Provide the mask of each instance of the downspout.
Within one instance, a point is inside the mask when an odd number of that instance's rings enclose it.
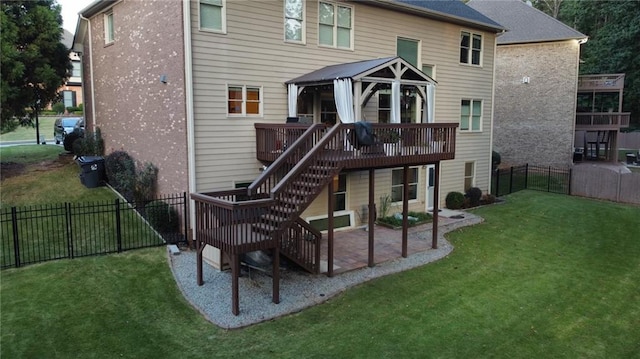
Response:
[[[185,102],[186,114],[188,162],[188,188],[190,194],[196,192],[195,148],[195,129],[194,120],[193,97],[193,74],[191,44],[191,27],[190,4],[190,0],[183,0],[183,31],[184,37],[183,41],[184,47],[185,77]],[[195,228],[195,207],[191,202],[190,209],[190,224],[191,228]],[[192,231],[192,239],[195,240],[195,233]]]
[[[492,180],[492,174],[493,176],[492,167],[492,159],[493,148],[494,128],[495,106],[495,96],[496,74],[497,52],[497,34],[494,38],[493,68],[492,89],[491,102],[492,100],[491,113],[491,119],[490,124],[491,128],[490,135],[489,160],[489,181],[487,193],[491,194]]]
[[[92,130],[95,131],[96,127],[96,110],[94,78],[93,61],[92,44],[91,23],[89,19],[85,17],[81,14],[79,14],[81,20],[86,21],[88,25],[89,45],[89,64],[90,68],[89,70],[90,74],[91,92],[91,100],[92,122]],[[83,82],[83,89],[84,87],[84,76],[82,76]]]

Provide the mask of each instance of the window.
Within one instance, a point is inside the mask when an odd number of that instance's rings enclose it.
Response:
[[[200,0],[199,9],[200,25],[200,29],[209,30],[225,33],[226,29],[225,0]]]
[[[73,68],[72,69],[71,77],[81,77],[81,63],[79,62],[73,61],[72,64]]]
[[[350,49],[352,48],[353,27],[352,26],[353,12],[351,7],[344,6],[326,2],[319,2],[319,44],[327,46]]]
[[[419,61],[419,41],[410,39],[398,38],[397,41],[397,56],[399,56],[414,66],[418,67]]]
[[[105,40],[105,44],[109,44],[115,42],[114,33],[113,13],[109,12],[104,15],[104,20]]]
[[[460,131],[481,131],[482,107],[482,100],[461,100],[461,108]]]
[[[475,65],[481,65],[482,43],[482,35],[463,31],[461,34],[460,57],[460,63]]]
[[[378,91],[378,123],[390,123],[391,117],[391,89],[382,89]]]
[[[304,14],[304,7],[305,1],[301,0],[285,0],[284,6],[285,24],[284,23],[285,31],[285,41],[297,42],[304,43],[305,39]]]
[[[346,210],[347,194],[347,174],[340,174],[334,178],[334,185],[333,183],[334,189],[334,211],[342,211]]]
[[[63,101],[65,109],[69,107],[75,107],[76,105],[76,95],[75,91],[62,91],[63,93]]]
[[[435,79],[435,66],[433,65],[423,65],[422,68],[422,72],[424,73],[433,79]]]
[[[261,87],[241,86],[230,86],[228,88],[228,115],[260,115],[262,112],[261,91]]]
[[[473,162],[465,162],[464,186],[465,191],[474,186],[475,178],[475,163]]]
[[[392,181],[391,196],[393,202],[399,202],[403,201],[403,173],[404,169],[393,169],[392,172]],[[408,200],[416,200],[418,195],[418,167],[409,168],[408,178],[409,188],[409,196]]]

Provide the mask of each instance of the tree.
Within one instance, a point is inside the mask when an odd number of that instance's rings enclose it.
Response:
[[[53,0],[17,0],[1,2],[0,25],[1,47],[2,55],[0,99],[1,103],[1,124],[3,128],[7,122],[26,117],[36,118],[41,107],[57,99],[57,90],[69,77],[72,66],[69,57],[69,50],[61,42],[62,32],[62,18],[60,14],[60,6]]]
[[[588,42],[581,47],[581,57],[580,74],[587,74],[625,73],[625,84],[623,110],[631,113],[631,121],[636,127],[640,127],[640,55],[640,9],[640,1],[605,1],[573,0],[563,2],[560,10],[559,19],[568,25],[589,36]]]
[[[555,18],[558,18],[563,1],[564,0],[534,0],[532,3],[534,7],[538,9]]]

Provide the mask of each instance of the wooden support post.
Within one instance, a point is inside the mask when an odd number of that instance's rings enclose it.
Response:
[[[232,313],[237,316],[239,313],[239,285],[238,280],[240,272],[240,261],[239,254],[230,255],[231,260],[232,272]]]
[[[334,205],[334,189],[333,180],[329,182],[328,189],[328,229],[327,233],[328,241],[328,245],[327,276],[332,278],[333,274],[334,236],[334,211],[333,213]]]
[[[436,162],[435,166],[434,175],[434,190],[433,207],[432,230],[432,248],[437,250],[438,246],[438,228],[439,206],[439,193],[440,187],[439,189],[440,169],[440,162]]]
[[[369,173],[369,200],[368,233],[368,266],[372,268],[375,264],[374,259],[374,228],[376,213],[375,200],[374,196],[375,192],[375,170],[370,168]]]
[[[280,270],[280,265],[279,248],[277,247],[273,249],[273,257],[272,278],[273,286],[272,291],[273,291],[272,295],[272,299],[273,303],[278,304],[280,301],[279,292]]]
[[[402,257],[405,258],[408,256],[407,250],[408,236],[408,206],[409,186],[408,182],[409,168],[408,166],[404,166],[403,171],[403,215],[402,228]]]
[[[202,243],[198,240],[196,240],[197,252],[197,285],[201,287],[204,283],[203,278],[203,251],[206,245]]]

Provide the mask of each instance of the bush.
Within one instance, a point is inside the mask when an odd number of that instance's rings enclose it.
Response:
[[[144,164],[142,169],[137,170],[136,175],[135,186],[133,194],[136,204],[141,203],[154,197],[156,193],[157,181],[158,168],[151,163],[148,162]]]
[[[501,156],[498,152],[494,151],[492,151],[492,170],[494,170],[495,171],[501,163]]]
[[[449,192],[445,198],[446,208],[454,210],[463,208],[462,207],[465,199],[463,194],[459,192]]]
[[[108,183],[117,191],[130,201],[134,199],[133,194],[135,189],[136,177],[136,168],[134,159],[125,151],[115,151],[105,157],[105,170]]]
[[[482,190],[476,187],[472,187],[467,190],[464,196],[469,199],[470,203],[470,206],[474,207],[480,205],[480,200],[482,196]]]
[[[3,134],[7,133],[12,132],[17,129],[20,124],[19,121],[14,118],[3,120],[0,123],[0,133]]]
[[[75,149],[80,147],[82,145],[78,144],[77,144],[75,148],[74,147],[75,142],[80,139],[84,136],[84,134],[82,130],[76,128],[74,131],[64,136],[63,145],[65,150],[69,152],[75,153]]]
[[[60,102],[53,104],[52,107],[52,111],[56,113],[56,114],[60,114],[64,113],[65,109],[64,103]]]
[[[492,194],[486,194],[485,196],[484,194],[481,200],[482,201],[486,204],[492,204],[496,202],[496,197]]]
[[[73,153],[77,156],[100,156],[104,155],[104,141],[101,136],[101,132],[99,128],[96,128],[96,132],[86,131],[84,137],[74,143],[73,148]]]
[[[432,216],[430,214],[423,212],[417,212],[409,211],[408,214],[409,219],[408,223],[410,227],[415,225],[424,223],[432,220]],[[402,216],[400,213],[399,219],[396,215],[382,217],[377,219],[377,222],[381,223],[386,224],[392,227],[402,227],[403,223]]]
[[[146,205],[145,210],[146,216],[148,221],[154,229],[160,233],[171,233],[179,231],[179,216],[176,210],[164,201],[155,200]]]

